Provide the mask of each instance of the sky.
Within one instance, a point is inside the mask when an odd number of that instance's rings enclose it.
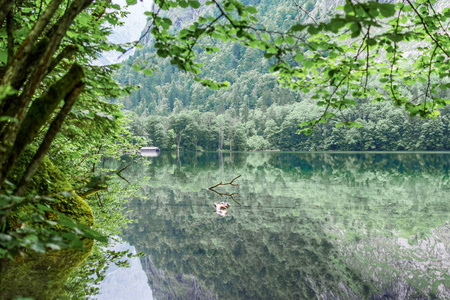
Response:
[[[99,289],[99,294],[95,296],[95,299],[100,300],[153,300],[152,291],[148,283],[148,279],[143,269],[139,257],[134,257],[129,260],[130,268],[119,268],[113,264],[109,264],[109,269],[107,270],[105,279],[100,284]],[[121,251],[130,250],[134,255],[136,251],[134,247],[125,242],[123,244],[119,244],[109,247],[110,250]]]
[[[112,28],[113,32],[108,39],[110,42],[117,43],[124,43],[136,41],[140,38],[147,21],[147,17],[143,12],[151,11],[153,0],[147,0],[137,1],[137,4],[128,6],[126,4],[126,0],[114,0],[112,3],[120,5],[121,9],[131,12],[126,17],[121,19],[120,21],[124,22],[124,26],[117,26]],[[134,53],[134,50],[128,52],[124,55],[116,51],[111,51],[103,54],[101,58],[96,61],[95,64],[104,65],[118,63],[127,58]]]

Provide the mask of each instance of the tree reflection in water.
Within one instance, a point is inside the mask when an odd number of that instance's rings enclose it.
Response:
[[[235,153],[232,160],[218,161],[217,154],[179,154],[184,166],[179,168],[171,156],[163,155],[150,161],[148,166],[132,164],[135,180],[142,182],[142,196],[131,200],[129,207],[133,211],[130,216],[138,221],[124,232],[123,238],[148,255],[141,260],[156,298],[209,299],[385,299],[389,296],[393,299],[450,299],[449,249],[450,245],[450,230],[448,226],[450,206],[449,154],[383,154]],[[204,189],[211,182],[222,182],[221,178],[232,178],[236,174],[244,174],[239,186],[233,187],[233,192],[238,193],[242,206],[227,218],[219,218],[211,214],[211,203],[217,202],[217,194]],[[148,180],[142,181],[143,176],[151,176]]]
[[[234,198],[234,197],[240,194],[238,193],[225,193],[217,191],[216,188],[220,186],[224,186],[229,185],[234,186],[238,186],[238,184],[234,182],[242,175],[239,175],[229,182],[224,183],[222,182],[208,188],[211,191],[222,197],[223,196],[230,197],[234,202],[240,206],[242,205]],[[222,202],[218,204],[214,203],[215,209],[215,213],[223,217],[228,215],[228,209],[230,206],[230,204],[226,202]]]

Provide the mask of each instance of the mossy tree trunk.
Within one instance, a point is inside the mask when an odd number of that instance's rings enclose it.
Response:
[[[60,50],[61,41],[76,17],[91,4],[93,0],[74,0],[62,16],[52,23],[63,0],[51,0],[17,50],[15,49],[12,35],[8,35],[8,63],[0,74],[0,91],[3,95],[0,104],[0,116],[8,118],[9,122],[4,119],[0,127],[2,140],[0,146],[0,186],[4,183],[6,177],[24,148],[30,143],[40,130],[49,120],[61,101],[68,96],[81,81],[84,76],[83,69],[75,64],[66,75],[50,87],[47,93],[34,100],[34,96],[39,85],[43,83],[44,78],[66,57],[75,51],[76,46],[70,46]],[[0,0],[0,27],[4,26],[4,21],[11,10],[11,5],[14,1]],[[53,138],[47,141],[51,143]]]
[[[16,190],[15,194],[20,196],[24,193],[26,188],[32,177],[33,177],[37,170],[44,157],[48,151],[53,141],[57,134],[60,130],[64,121],[84,87],[84,83],[79,82],[73,89],[65,98],[65,103],[63,107],[57,116],[51,124],[48,130],[44,139],[32,160],[21,179]]]
[[[0,169],[0,178],[3,180],[14,165],[14,164],[27,145],[35,138],[39,131],[48,121],[62,99],[69,95],[81,81],[84,76],[82,68],[75,64],[68,73],[61,79],[50,87],[48,92],[43,96],[35,100],[32,104],[22,122],[13,145],[10,150],[6,154],[7,158]]]

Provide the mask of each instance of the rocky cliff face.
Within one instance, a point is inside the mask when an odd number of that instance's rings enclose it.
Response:
[[[141,258],[142,267],[148,278],[148,282],[151,287],[153,295],[155,299],[166,299],[168,300],[183,299],[214,300],[218,298],[217,294],[204,288],[198,280],[192,275],[181,274],[173,275],[161,269],[157,269],[152,260],[149,256]]]
[[[418,299],[450,299],[450,225],[446,225],[433,230],[431,235],[427,237],[414,236],[409,240],[398,237],[383,237],[379,236],[350,243],[341,247],[342,254],[347,258],[347,263],[353,268],[362,270],[362,276],[367,280],[376,284],[376,289],[382,292],[373,296],[372,300],[391,299],[399,300]]]

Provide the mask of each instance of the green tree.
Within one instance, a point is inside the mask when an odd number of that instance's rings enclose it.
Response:
[[[191,115],[186,112],[181,112],[180,114],[176,115],[172,115],[170,118],[169,124],[169,128],[172,129],[175,135],[176,145],[177,152],[179,152],[181,143],[181,141],[187,137],[190,130],[189,130],[188,126],[192,126],[193,120],[191,116]]]
[[[107,101],[130,91],[129,87],[121,88],[111,76],[118,66],[96,66],[93,62],[105,51],[114,49],[125,51],[121,46],[108,43],[107,38],[111,31],[110,26],[119,25],[120,7],[107,1],[76,0],[9,1],[1,0],[0,7],[0,219],[2,230],[0,242],[0,267],[2,274],[0,281],[0,298],[10,299],[20,295],[46,299],[54,298],[63,282],[74,268],[84,260],[93,246],[92,238],[105,242],[109,234],[108,229],[93,227],[105,235],[92,230],[94,214],[97,219],[115,204],[103,199],[104,208],[97,203],[86,198],[102,188],[107,176],[96,176],[99,169],[98,161],[101,155],[119,157],[124,153],[123,149],[133,149],[128,130],[128,123],[118,106]],[[108,222],[117,222],[120,209],[108,214]],[[39,269],[46,272],[34,272],[30,264],[39,265]],[[48,260],[47,251],[53,251],[52,259]],[[17,268],[17,254],[23,258]],[[126,220],[122,219],[117,224],[127,224]],[[8,262],[5,258],[16,258]],[[98,265],[97,272],[104,267]],[[98,197],[100,204],[103,196]],[[96,224],[107,224],[101,221]]]
[[[383,101],[387,98],[396,106],[402,106],[412,117],[418,115],[423,118],[432,118],[438,115],[438,110],[450,102],[439,94],[439,90],[448,88],[447,84],[431,82],[434,77],[448,80],[445,61],[450,57],[450,35],[446,34],[445,21],[450,15],[450,10],[445,3],[434,0],[424,1],[405,1],[393,4],[376,1],[361,2],[349,0],[341,1],[339,11],[325,21],[313,19],[314,14],[299,18],[285,7],[280,7],[275,18],[284,30],[273,30],[271,20],[258,21],[256,8],[235,0],[207,1],[208,12],[200,16],[188,28],[173,28],[171,20],[158,13],[150,13],[154,27],[149,31],[154,37],[158,56],[170,58],[172,63],[181,69],[199,75],[202,65],[195,60],[198,49],[204,49],[209,53],[219,52],[218,48],[205,38],[236,42],[247,48],[243,57],[253,57],[253,64],[258,61],[258,52],[262,51],[270,66],[268,70],[276,75],[281,83],[311,96],[323,111],[317,118],[303,121],[302,126],[310,125],[302,131],[309,135],[316,124],[325,123],[331,118],[340,117],[341,121],[336,126],[361,126],[356,121],[342,117],[341,112],[347,108],[354,108],[360,99]],[[164,0],[154,1],[160,13],[176,7],[200,9],[199,1],[173,1],[170,5]],[[402,87],[424,82],[424,89],[418,90],[416,99],[409,98]],[[196,81],[215,89],[229,86],[226,82],[220,83],[197,76]],[[403,66],[409,65],[409,49],[411,44],[421,44],[416,50],[417,61],[412,68]],[[369,82],[374,78],[380,82],[382,90],[370,88]],[[309,4],[296,11],[300,13],[313,9]],[[242,66],[246,71],[250,67]],[[257,63],[258,67],[265,63]]]
[[[269,142],[272,147],[277,147],[279,142],[278,139],[279,128],[275,122],[274,120],[268,120],[266,124],[266,127],[264,131],[264,136],[268,142]]]

